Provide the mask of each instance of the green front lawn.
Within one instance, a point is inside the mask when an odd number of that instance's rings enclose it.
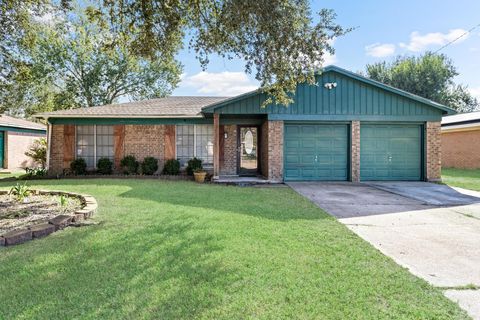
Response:
[[[460,169],[446,168],[442,170],[442,181],[447,184],[452,186],[457,187],[473,190],[480,191],[480,169],[475,169],[471,170],[467,169]]]
[[[96,218],[100,225],[68,229],[22,245],[0,249],[0,319],[69,319],[74,318],[97,319],[310,319],[316,318],[329,319],[462,319],[468,317],[459,307],[445,298],[440,290],[415,277],[376,250],[308,201],[287,188],[245,188],[150,180],[76,180],[36,181],[37,187],[67,190],[92,194],[97,198],[100,208]]]

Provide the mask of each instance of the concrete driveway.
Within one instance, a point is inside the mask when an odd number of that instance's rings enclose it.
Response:
[[[480,287],[480,193],[470,192],[441,185],[422,182],[391,182],[349,183],[297,182],[288,184],[292,188],[315,203],[320,207],[337,218],[351,230],[398,263],[435,286],[444,288],[446,296],[457,302],[476,319],[480,319],[480,290],[463,290],[465,286]]]

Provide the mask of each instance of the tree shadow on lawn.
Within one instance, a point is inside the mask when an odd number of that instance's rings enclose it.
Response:
[[[0,283],[0,318],[8,319],[16,317],[37,318],[73,318],[77,317],[96,318],[153,318],[172,319],[197,317],[205,310],[219,304],[223,298],[221,293],[228,291],[229,284],[235,280],[236,272],[222,263],[215,253],[222,250],[219,237],[206,234],[200,225],[179,218],[166,220],[161,224],[137,227],[98,226],[78,229],[70,228],[41,240],[37,240],[15,247],[0,249],[0,273],[9,276]]]
[[[148,191],[144,188],[131,185],[131,189],[120,194],[119,197],[126,198],[131,198],[193,208],[200,208],[215,211],[223,211],[280,221],[301,220],[333,219],[332,217],[289,188],[261,188],[226,186],[206,184],[201,185],[190,182],[155,182]]]

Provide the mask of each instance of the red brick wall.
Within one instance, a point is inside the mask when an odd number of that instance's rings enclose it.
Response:
[[[48,173],[54,175],[63,173],[64,165],[64,125],[52,125],[51,128],[50,155]]]
[[[360,181],[360,121],[352,121],[351,126],[351,168],[350,177],[352,182],[356,182]]]
[[[268,172],[269,167],[268,166],[268,133],[269,135],[268,128],[268,121],[263,122],[263,123],[261,127],[260,138],[260,160],[261,174],[266,178],[267,178],[269,173]]]
[[[444,132],[441,134],[442,152],[442,163],[443,167],[447,167],[467,169],[476,169],[480,168],[480,130],[472,130],[470,131]]]
[[[268,144],[267,148],[268,152],[268,161],[267,169],[268,175],[267,177],[269,180],[278,182],[283,181],[283,143],[284,125],[283,121],[268,121]]]
[[[441,141],[441,122],[427,122],[426,127],[426,177],[428,181],[436,181],[441,180],[441,148],[442,150]]]
[[[35,140],[45,136],[45,134],[27,133],[8,131],[8,133],[6,130],[4,139],[5,143],[5,162],[6,168],[10,170],[14,170],[23,169],[27,167],[35,167],[39,164],[35,164],[31,158],[25,155],[25,154],[33,144]]]
[[[165,149],[164,147],[165,139],[164,141],[165,125],[126,125],[125,128],[124,151],[124,155],[134,155],[138,161],[143,161],[144,158],[150,156],[159,160],[159,170],[163,170]]]
[[[144,157],[151,156],[159,160],[159,170],[163,169],[165,149],[164,144],[164,139],[165,125],[125,125],[124,132],[125,135],[122,143],[123,151],[115,150],[115,154],[116,158],[122,158],[126,155],[134,155],[138,161],[143,161]],[[50,163],[49,174],[61,174],[65,168],[69,168],[69,163],[64,162],[65,150],[65,141],[64,137],[65,129],[65,125],[52,125],[52,133],[50,149]],[[116,147],[121,146],[116,143]]]
[[[223,142],[223,155],[220,155],[220,175],[237,175],[237,125],[224,125],[220,138]],[[227,138],[225,140],[225,133],[227,134]]]

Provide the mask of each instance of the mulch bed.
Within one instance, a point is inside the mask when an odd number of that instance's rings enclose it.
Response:
[[[82,204],[79,198],[73,197],[66,197],[66,203],[64,207],[60,203],[60,196],[54,195],[44,195],[32,194],[26,198],[24,202],[17,202],[13,196],[7,195],[0,195],[0,235],[13,230],[19,229],[44,222],[47,222],[51,219],[59,215],[70,215],[82,208]]]

